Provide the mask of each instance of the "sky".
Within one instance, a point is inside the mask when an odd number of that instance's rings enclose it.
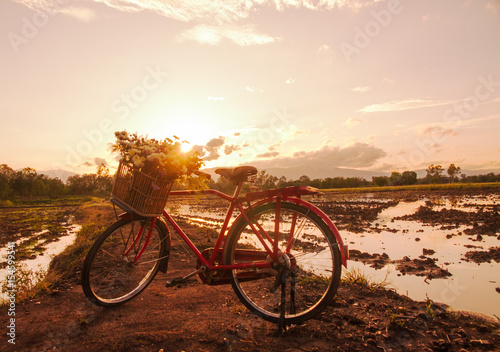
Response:
[[[374,173],[424,169],[431,164],[447,166],[452,163],[469,170],[500,170],[500,0],[245,0],[218,1],[202,0],[171,1],[163,0],[5,0],[0,2],[0,78],[0,161],[15,169],[29,166],[38,170],[62,169],[80,173],[95,172],[97,164],[104,162],[113,170],[117,162],[108,145],[115,141],[114,132],[124,130],[155,138],[178,136],[203,155],[206,167],[225,167],[247,164],[263,169],[300,167],[304,170],[322,170],[321,177],[334,176],[337,168],[368,170]]]

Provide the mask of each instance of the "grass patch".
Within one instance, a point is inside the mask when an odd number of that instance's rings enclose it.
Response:
[[[378,288],[383,289],[389,289],[392,285],[392,281],[388,279],[388,271],[384,279],[378,281],[373,279],[372,276],[368,275],[358,268],[352,268],[344,272],[341,279],[343,283],[351,284],[355,284],[359,285],[364,286],[370,289],[374,289]]]
[[[97,197],[83,196],[74,196],[66,195],[68,196],[50,197],[18,197],[7,200],[0,201],[0,208],[5,207],[47,207],[70,206],[77,206],[95,199],[99,199]]]

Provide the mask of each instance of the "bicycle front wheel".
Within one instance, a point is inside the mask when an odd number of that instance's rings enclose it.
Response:
[[[341,270],[340,251],[334,236],[328,225],[313,211],[301,205],[287,202],[281,202],[279,219],[276,215],[276,203],[265,204],[253,209],[253,218],[249,215],[254,224],[258,223],[273,239],[277,221],[279,225],[279,237],[278,248],[281,253],[280,263],[269,269],[232,270],[230,276],[234,291],[245,306],[256,315],[273,323],[296,324],[311,318],[322,311],[336,293],[340,280]],[[229,235],[225,255],[225,264],[233,264],[255,262],[265,260],[270,261],[259,238],[250,227],[251,223],[242,218]]]
[[[159,218],[148,240],[148,236],[151,219],[142,218],[138,219],[129,218],[120,220],[114,224],[100,235],[87,254],[82,270],[82,286],[85,294],[90,301],[101,306],[113,306],[127,302],[143,291],[154,278],[158,271],[164,254],[169,245],[168,231]]]

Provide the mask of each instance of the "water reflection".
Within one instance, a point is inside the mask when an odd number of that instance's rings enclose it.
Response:
[[[31,246],[34,248],[40,245],[43,245],[44,250],[32,259],[20,259],[17,254],[15,264],[17,269],[21,268],[26,272],[30,271],[33,278],[43,276],[42,274],[48,270],[50,263],[54,257],[63,251],[74,242],[77,233],[82,226],[68,223],[64,225],[67,227],[67,232],[56,241],[48,243],[44,243],[44,240],[40,240]],[[1,262],[5,262],[7,255],[7,246],[0,249],[0,254]],[[4,283],[7,276],[7,268],[2,268],[0,271],[0,282]],[[30,238],[16,241],[16,248],[20,248],[24,241],[30,241]],[[8,298],[6,293],[0,293],[0,300]],[[35,233],[32,237],[36,237],[44,232],[43,231],[39,233]],[[41,275],[37,275],[38,272]]]

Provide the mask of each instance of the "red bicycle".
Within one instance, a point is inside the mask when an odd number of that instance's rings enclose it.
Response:
[[[233,197],[213,189],[198,191],[171,191],[170,196],[201,194],[213,194],[230,203],[222,226],[213,248],[200,251],[166,210],[160,217],[145,217],[136,214],[116,198],[111,200],[125,211],[116,222],[100,235],[87,254],[82,271],[82,287],[89,300],[100,306],[114,306],[129,301],[145,289],[159,271],[166,273],[171,255],[171,239],[167,223],[173,227],[197,258],[197,266],[193,272],[185,276],[175,278],[167,282],[167,287],[175,285],[195,275],[199,275],[203,283],[211,285],[230,284],[243,304],[259,317],[280,325],[280,330],[288,325],[302,322],[321,312],[336,293],[341,278],[341,265],[346,266],[347,252],[337,229],[328,216],[300,196],[318,193],[317,189],[302,186],[251,192],[242,195],[242,185],[258,172],[253,166],[242,166],[232,169],[219,169],[215,172],[231,181],[236,187]],[[236,208],[240,213],[230,225],[230,220]]]

